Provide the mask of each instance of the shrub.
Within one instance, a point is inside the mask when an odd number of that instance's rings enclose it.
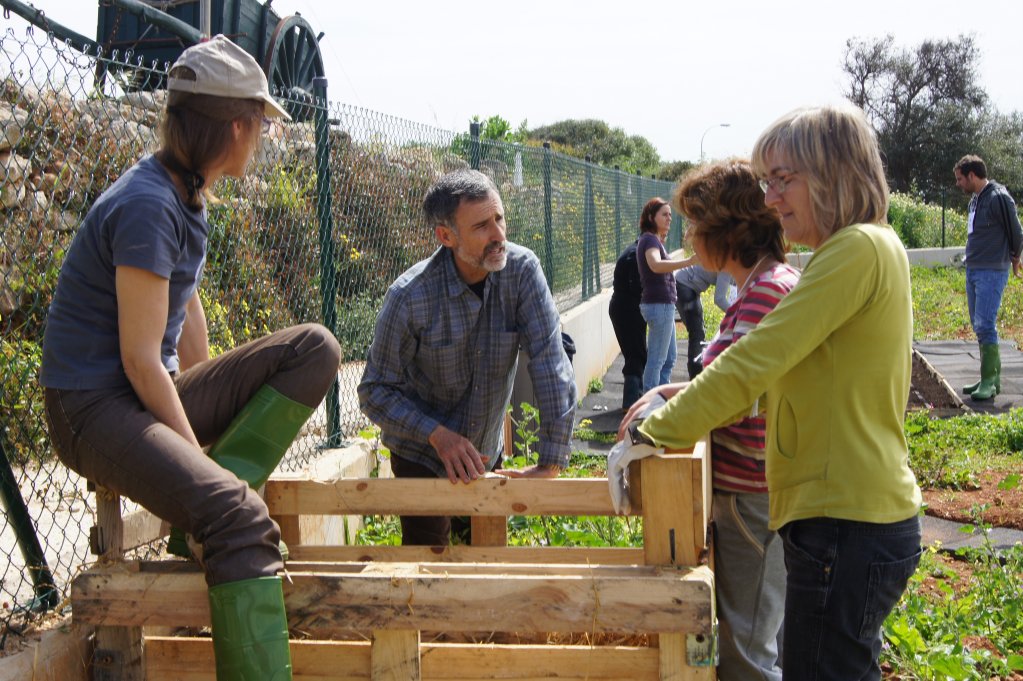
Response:
[[[906,248],[930,248],[942,246],[942,207],[920,202],[905,194],[893,192],[890,198],[888,221],[898,234]],[[962,213],[947,208],[944,212],[945,228],[945,246],[965,246],[966,234],[966,218]]]

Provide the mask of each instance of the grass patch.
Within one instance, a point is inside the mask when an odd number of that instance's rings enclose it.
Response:
[[[976,340],[969,322],[965,290],[965,269],[958,267],[939,267],[931,268],[915,266],[911,271],[915,340],[940,340],[957,339]],[[1013,341],[1019,347],[1023,347],[1023,281],[1010,277],[1003,298],[997,321],[1000,336],[1004,339]]]
[[[976,487],[978,474],[989,469],[1010,471],[1019,469],[1021,462],[1020,453],[1023,449],[1023,409],[1015,409],[1004,415],[966,414],[945,419],[932,418],[924,410],[907,414],[905,430],[909,447],[910,463],[922,487],[932,488],[970,489]]]

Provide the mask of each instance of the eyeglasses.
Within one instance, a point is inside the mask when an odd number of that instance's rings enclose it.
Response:
[[[262,119],[262,131],[264,135],[270,132],[272,121],[269,117],[263,116]]]
[[[759,179],[759,185],[766,196],[769,189],[773,189],[778,195],[783,194],[794,176],[798,175],[798,171],[794,171],[784,176],[778,176],[767,179]]]

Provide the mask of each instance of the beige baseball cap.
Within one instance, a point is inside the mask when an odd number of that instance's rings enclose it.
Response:
[[[290,116],[270,95],[266,78],[261,68],[252,56],[225,36],[220,34],[210,39],[187,48],[171,67],[183,66],[191,69],[196,75],[195,80],[169,77],[167,85],[168,89],[192,93],[232,98],[262,100],[264,104],[264,113],[267,117],[291,120]]]

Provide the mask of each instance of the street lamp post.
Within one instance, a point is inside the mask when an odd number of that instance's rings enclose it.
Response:
[[[700,148],[700,163],[702,164],[704,161],[704,152],[703,147],[704,139],[709,131],[717,127],[730,127],[730,123],[720,123],[711,126],[705,131],[701,137]]]

